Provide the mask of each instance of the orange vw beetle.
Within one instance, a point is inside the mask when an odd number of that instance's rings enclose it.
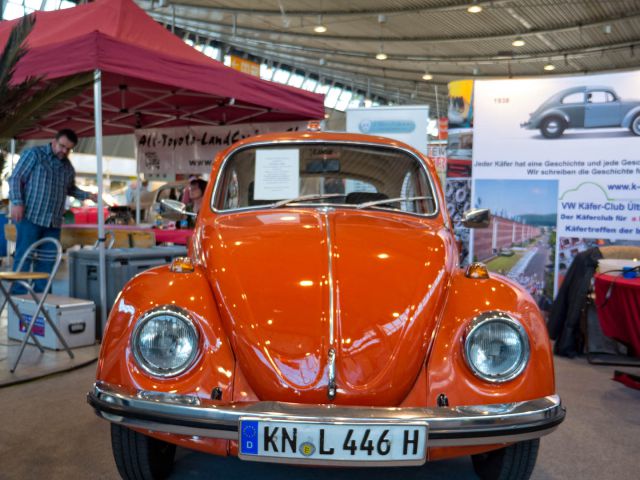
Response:
[[[531,296],[507,278],[489,273],[481,263],[460,269],[456,244],[435,170],[426,157],[405,144],[385,138],[341,133],[308,132],[263,135],[239,142],[217,156],[202,207],[198,215],[189,256],[138,275],[125,286],[111,311],[100,355],[96,382],[87,398],[100,417],[110,421],[114,457],[122,478],[163,478],[171,471],[176,445],[219,455],[237,455],[243,460],[325,466],[405,466],[469,454],[480,478],[527,479],[534,468],[540,437],[555,429],[566,415],[555,390],[552,357],[545,325]],[[487,226],[489,211],[476,210],[465,213],[466,226]],[[182,211],[185,206],[173,201],[172,207]]]

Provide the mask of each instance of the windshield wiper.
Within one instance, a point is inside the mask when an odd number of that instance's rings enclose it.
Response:
[[[305,195],[289,199],[282,200],[269,205],[270,208],[277,208],[289,205],[290,204],[304,201],[313,200],[318,200],[330,198],[343,197],[347,194],[335,193],[329,194],[315,194]]]
[[[397,197],[395,198],[378,200],[361,203],[356,206],[356,209],[362,209],[374,206],[405,201],[429,200],[433,200],[433,196],[415,196],[413,197]]]

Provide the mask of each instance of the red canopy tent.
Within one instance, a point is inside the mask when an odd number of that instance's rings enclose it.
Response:
[[[19,82],[30,76],[51,80],[94,71],[93,96],[90,88],[43,117],[34,127],[22,133],[19,138],[50,138],[60,128],[73,128],[82,136],[96,135],[96,143],[100,253],[99,271],[102,318],[106,318],[106,295],[102,161],[102,135],[131,133],[137,128],[168,127],[182,125],[217,125],[234,123],[318,119],[324,118],[323,96],[286,86],[274,84],[231,69],[192,48],[158,24],[130,0],[99,0],[74,8],[50,12],[36,12],[36,23],[27,40],[29,52],[18,64],[14,81]],[[4,46],[16,21],[0,23],[0,46]]]
[[[130,133],[136,128],[166,127],[186,124],[213,125],[252,122],[322,119],[324,115],[323,96],[298,89],[265,81],[229,68],[194,49],[157,23],[131,0],[99,0],[74,8],[50,12],[35,12],[36,24],[28,39],[29,52],[19,64],[14,78],[17,83],[28,76],[42,76],[49,80],[98,70],[102,72],[103,131],[105,135]],[[39,121],[35,127],[21,134],[21,138],[46,138],[62,127],[73,128],[82,136],[93,135],[94,109],[92,94],[89,89]],[[0,45],[4,45],[16,21],[0,22]]]

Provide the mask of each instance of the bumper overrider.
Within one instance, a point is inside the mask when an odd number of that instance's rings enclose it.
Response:
[[[88,402],[95,410],[98,416],[116,424],[159,432],[233,440],[238,440],[239,419],[249,417],[254,419],[333,423],[370,423],[391,425],[409,422],[425,422],[428,426],[428,447],[486,445],[516,442],[540,437],[551,432],[564,420],[565,412],[559,396],[553,395],[526,401],[511,403],[453,407],[421,408],[360,407],[316,404],[298,404],[268,401],[224,403],[211,401],[193,396],[141,391],[134,395],[126,393],[112,385],[98,382],[88,394]]]

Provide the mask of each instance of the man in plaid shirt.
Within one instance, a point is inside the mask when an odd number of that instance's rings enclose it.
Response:
[[[14,270],[29,246],[39,239],[46,237],[60,238],[61,228],[65,206],[66,196],[73,196],[81,200],[90,199],[97,201],[97,195],[79,189],[75,184],[75,171],[67,156],[77,143],[77,135],[73,130],[63,129],[57,133],[53,141],[45,146],[38,146],[25,150],[22,154],[9,180],[10,188],[11,215],[17,229],[16,250],[14,260]],[[53,266],[53,262],[37,262],[33,270],[50,272]],[[35,284],[35,291],[42,291],[46,282],[41,280]],[[15,285],[12,294],[27,293],[22,287]]]

